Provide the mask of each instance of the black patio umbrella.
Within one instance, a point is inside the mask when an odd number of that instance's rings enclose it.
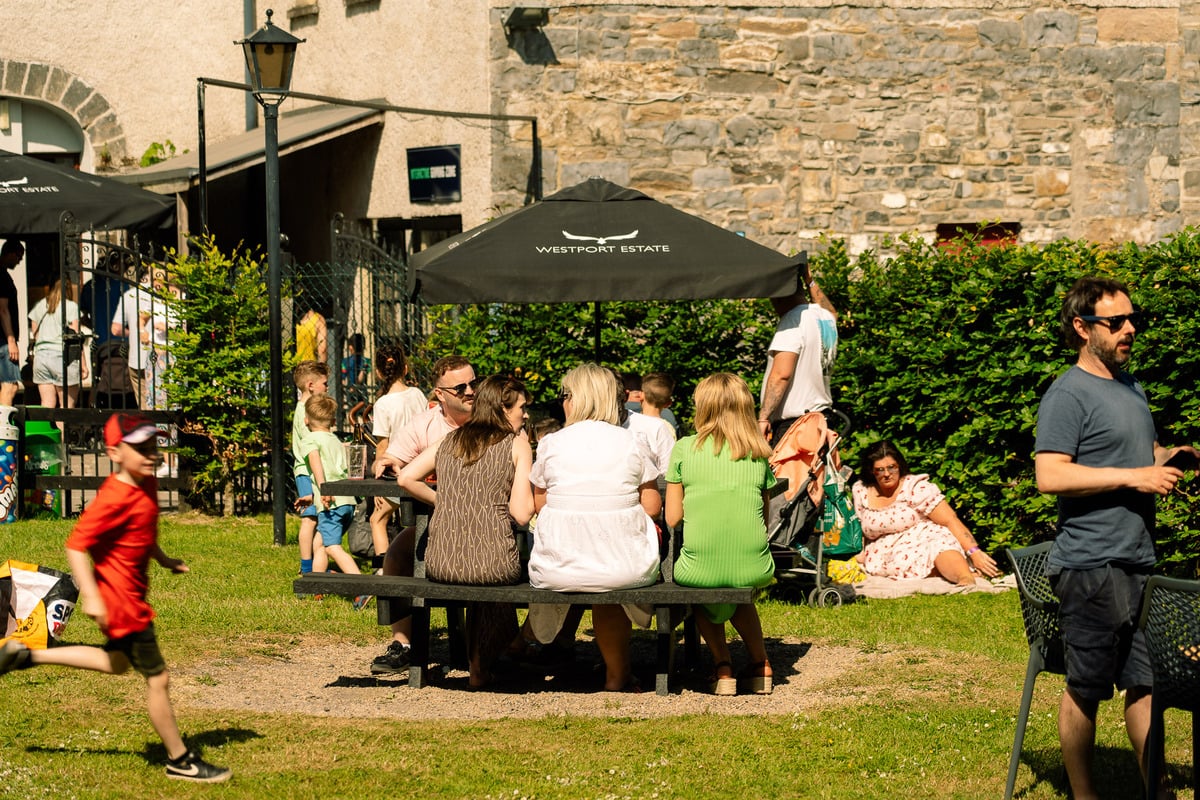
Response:
[[[807,255],[787,256],[637,192],[596,177],[434,245],[412,257],[408,290],[430,304],[680,300],[787,296],[798,291],[800,268]]]
[[[35,158],[0,150],[0,236],[58,233],[62,213],[69,210],[79,222],[89,227],[115,229],[140,228],[169,228],[174,222],[175,200],[106,178],[55,165]]]

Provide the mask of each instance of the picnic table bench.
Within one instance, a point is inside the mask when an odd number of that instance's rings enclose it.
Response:
[[[411,607],[412,621],[409,686],[422,689],[427,683],[431,635],[428,611],[436,607],[446,608],[452,663],[466,663],[462,616],[467,602],[510,603],[521,607],[533,603],[582,605],[634,603],[653,607],[657,639],[655,688],[658,695],[669,694],[678,626],[683,626],[685,643],[684,663],[698,664],[699,639],[691,613],[694,604],[725,603],[741,604],[754,602],[755,588],[697,588],[674,584],[672,574],[678,536],[672,533],[661,567],[662,581],[646,587],[599,592],[560,592],[535,588],[526,583],[513,585],[481,586],[434,582],[425,577],[423,557],[430,507],[404,494],[394,481],[354,479],[321,484],[322,494],[401,496],[401,523],[417,527],[414,577],[366,574],[306,573],[294,581],[294,592],[304,594],[329,594],[349,597],[375,595],[379,624],[389,624]]]

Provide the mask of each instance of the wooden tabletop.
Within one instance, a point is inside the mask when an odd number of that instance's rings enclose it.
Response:
[[[320,485],[320,489],[323,495],[352,495],[361,497],[372,496],[403,497],[408,495],[397,483],[395,479],[383,479],[369,478],[359,479],[355,478],[335,481],[328,481]]]

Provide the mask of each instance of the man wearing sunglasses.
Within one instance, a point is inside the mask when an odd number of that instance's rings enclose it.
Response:
[[[1156,563],[1152,537],[1155,520],[1155,497],[1170,493],[1184,472],[1165,463],[1177,452],[1195,455],[1193,447],[1167,448],[1160,446],[1143,387],[1126,370],[1141,322],[1124,284],[1106,278],[1086,277],[1077,281],[1066,294],[1060,317],[1061,332],[1068,346],[1077,351],[1075,365],[1059,376],[1043,397],[1038,411],[1035,470],[1039,491],[1058,496],[1059,529],[1046,568],[1059,602],[1066,659],[1066,687],[1060,702],[1058,725],[1061,750],[1074,798],[1097,797],[1090,770],[1099,702],[1113,697],[1113,686],[1125,691],[1126,731],[1144,776],[1143,754],[1149,728],[1152,675],[1145,641],[1137,627],[1143,588]]]
[[[388,473],[397,473],[420,453],[466,422],[471,417],[477,381],[474,370],[468,359],[458,355],[440,358],[433,367],[436,404],[411,420],[389,440],[386,452],[378,457],[375,463],[375,478]],[[411,633],[411,615],[391,621],[392,640],[383,654],[372,661],[371,674],[392,674],[407,671],[409,664],[409,649]],[[413,554],[415,529],[409,527],[393,539],[384,558],[382,570],[384,575],[412,576],[414,571]],[[379,499],[391,506],[393,512],[400,506],[399,496]]]

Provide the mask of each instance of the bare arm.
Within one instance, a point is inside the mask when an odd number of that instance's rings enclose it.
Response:
[[[994,559],[980,548],[974,537],[947,502],[943,499],[928,515],[929,520],[950,530],[964,551],[971,554],[967,556],[968,562],[987,577],[994,577],[999,574]]]
[[[639,501],[645,512],[651,517],[657,517],[662,510],[662,497],[659,492],[657,486],[657,480],[652,480],[639,485]]]
[[[67,548],[66,553],[67,561],[74,580],[79,589],[80,600],[84,613],[95,621],[102,631],[107,632],[107,610],[99,591],[92,563],[89,556],[86,552]]]
[[[437,492],[424,480],[434,473],[436,458],[440,443],[427,447],[410,462],[402,468],[397,478],[398,485],[411,496],[430,505],[435,505]]]
[[[1171,452],[1155,443],[1155,465],[1141,468],[1093,467],[1077,464],[1069,454],[1052,452],[1038,452],[1035,458],[1035,471],[1038,490],[1043,493],[1072,497],[1085,496],[1122,489],[1131,489],[1145,493],[1165,495],[1171,491],[1183,473],[1178,469],[1158,465],[1166,460],[1166,453]]]
[[[528,523],[534,511],[534,500],[529,477],[532,465],[532,450],[527,436],[522,432],[513,439],[512,450],[515,472],[509,498],[509,514],[517,524],[522,525]]]
[[[681,483],[674,483],[668,482],[666,486],[665,509],[665,521],[668,527],[675,528],[683,519],[683,503],[684,491]]]
[[[535,513],[539,513],[545,506],[547,501],[547,490],[544,488],[532,486]]]
[[[186,573],[190,571],[182,559],[173,558],[168,556],[157,543],[151,553],[152,558],[163,567],[170,570],[175,573]]]
[[[764,382],[764,394],[758,418],[759,429],[768,440],[771,427],[770,419],[781,407],[794,374],[798,359],[798,354],[790,351],[774,352],[771,370]]]

